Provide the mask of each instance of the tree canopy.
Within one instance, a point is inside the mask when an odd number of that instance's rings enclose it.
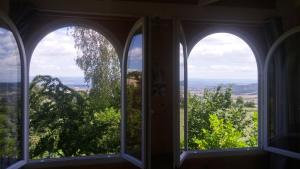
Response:
[[[30,149],[32,157],[62,157],[97,154],[102,153],[111,153],[118,152],[120,148],[119,143],[119,139],[120,113],[118,109],[112,108],[107,108],[102,111],[94,111],[93,107],[91,107],[89,99],[86,94],[77,92],[66,86],[57,78],[53,78],[49,76],[36,76],[33,80],[30,86],[30,125],[31,145]]]
[[[113,106],[113,107],[118,108],[120,107],[120,86],[121,72],[120,61],[116,52],[114,48],[110,42],[102,35],[94,30],[83,27],[75,27],[72,29],[70,29],[75,42],[75,48],[78,50],[76,60],[77,65],[84,71],[85,81],[91,85],[90,95],[91,99],[91,104],[94,104],[94,107],[100,110]]]
[[[230,87],[225,89],[219,86],[214,89],[205,89],[202,97],[201,96],[189,94],[188,99],[188,144],[189,148],[194,150],[199,149],[205,150],[209,149],[232,148],[252,147],[257,146],[258,132],[257,111],[249,111],[245,106],[243,99],[239,98],[234,102],[231,97],[232,91]]]

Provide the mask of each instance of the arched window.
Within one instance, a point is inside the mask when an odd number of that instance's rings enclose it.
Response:
[[[199,41],[192,49],[187,60],[187,106],[186,118],[187,123],[186,128],[187,144],[185,150],[204,150],[227,149],[258,147],[258,77],[256,59],[250,47],[240,38],[232,34],[226,33],[216,33],[207,36]],[[180,117],[183,118],[182,114]]]
[[[120,152],[120,97],[121,89],[120,84],[121,76],[119,59],[113,46],[103,35],[92,29],[75,26],[58,29],[50,33],[42,39],[36,47],[33,53],[30,64],[30,128],[30,153],[31,159],[38,159],[82,156],[100,154],[114,154]]]
[[[127,56],[126,83],[126,114],[125,118],[126,122],[126,131],[125,133],[126,137],[125,152],[139,160],[143,159],[142,158],[142,139],[141,135],[142,127],[142,116],[143,112],[142,101],[143,97],[142,93],[143,87],[143,59],[144,61],[143,54],[143,35],[141,31],[137,31],[133,36],[130,43]]]
[[[27,68],[25,52],[22,41],[17,29],[14,25],[10,18],[0,12],[0,168],[9,168],[11,169],[20,168],[25,165],[28,159],[27,153],[28,139],[27,135],[28,131],[27,120]]]
[[[23,159],[23,148],[22,144],[24,140],[23,141],[22,134],[23,136],[22,125],[23,122],[22,117],[23,110],[22,109],[23,104],[22,101],[22,86],[23,84],[21,80],[22,73],[21,56],[16,39],[12,31],[5,25],[0,24],[0,150],[0,166],[5,168],[10,165]]]

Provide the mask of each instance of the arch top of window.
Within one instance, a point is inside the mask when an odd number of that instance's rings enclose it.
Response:
[[[236,53],[240,51],[247,52],[251,59],[253,58],[255,59],[255,63],[258,73],[260,73],[261,69],[260,59],[256,52],[257,51],[253,49],[252,44],[247,42],[249,42],[246,37],[239,34],[235,34],[226,32],[213,32],[215,33],[206,34],[202,34],[206,36],[201,36],[197,42],[195,42],[193,47],[188,51],[187,56],[187,60],[190,60],[190,57],[194,57],[193,56],[195,52],[202,53],[209,52],[209,51],[218,53],[218,51],[220,55],[222,53],[226,53],[235,52]],[[243,55],[240,55],[236,57],[238,58],[239,57],[243,57]],[[217,59],[216,62],[220,62]],[[210,58],[205,58],[208,59]]]
[[[0,79],[1,87],[1,123],[1,143],[0,162],[0,166],[6,168],[19,168],[26,164],[28,159],[28,126],[27,97],[27,69],[26,56],[21,36],[14,24],[6,14],[0,11],[0,50],[1,56],[0,60],[1,68],[1,75]]]
[[[47,33],[43,37],[39,37],[40,41],[36,44],[28,64],[32,66],[32,61],[38,61],[40,56],[45,58],[46,54],[50,58],[51,53],[53,55],[48,63],[42,63],[45,64],[54,64],[61,67],[65,67],[59,63],[59,58],[62,62],[64,60],[60,59],[67,54],[69,59],[73,58],[75,62],[79,56],[89,55],[93,52],[98,52],[95,50],[99,50],[99,56],[102,57],[101,51],[103,47],[100,46],[108,46],[107,50],[109,50],[105,52],[112,52],[111,57],[117,56],[119,58],[118,61],[119,69],[121,69],[121,63],[120,56],[117,51],[113,43],[112,44],[109,38],[108,38],[96,29],[89,27],[85,25],[82,26],[73,24],[73,25],[61,27],[61,25],[56,26],[59,27],[51,32],[47,31],[43,33]],[[88,40],[80,42],[80,36],[82,37],[86,36]],[[86,48],[81,44],[84,43],[90,46],[94,48]],[[40,67],[40,65],[34,62],[34,66]],[[43,47],[43,52],[36,52],[41,50]],[[77,65],[81,63],[73,63]],[[91,43],[98,43],[94,45]],[[43,42],[46,40],[48,42]],[[56,55],[61,55],[61,57]]]
[[[255,43],[256,39],[253,39],[251,36],[251,32],[245,32],[238,29],[227,29],[223,30],[222,28],[214,28],[210,29],[202,31],[194,36],[193,38],[189,40],[189,43],[187,43],[187,56],[188,58],[190,54],[193,49],[196,45],[197,43],[201,42],[201,40],[206,38],[212,35],[217,34],[226,34],[231,35],[240,39],[250,48],[254,55],[256,60],[257,66],[259,71],[264,71],[262,70],[263,66],[263,62],[264,63],[261,57],[263,56],[261,56],[263,53],[259,47]]]
[[[29,60],[32,55],[33,52],[36,47],[41,40],[50,33],[62,28],[71,27],[82,27],[87,29],[91,29],[97,32],[106,38],[112,45],[115,49],[119,58],[121,64],[122,62],[123,50],[123,46],[121,42],[114,33],[105,26],[93,21],[81,19],[56,19],[58,20],[51,21],[48,23],[40,27],[32,33],[32,34],[28,40],[27,44],[29,44],[26,48],[28,52]]]

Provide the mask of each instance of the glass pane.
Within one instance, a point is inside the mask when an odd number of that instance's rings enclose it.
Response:
[[[9,166],[22,158],[22,108],[21,85],[21,68],[20,55],[18,49],[17,43],[12,32],[5,28],[0,28],[0,168],[5,168]]]
[[[143,59],[143,35],[139,33],[134,35],[131,41],[129,48],[127,62],[126,86],[126,111],[125,122],[126,126],[125,131],[126,136],[125,143],[125,153],[126,153],[136,158],[141,160],[142,147],[142,87],[142,81]]]
[[[183,150],[184,148],[184,135],[185,137],[184,128],[184,109],[185,105],[184,100],[184,82],[185,84],[184,77],[184,53],[182,44],[180,42],[179,51],[180,52],[179,55],[180,59],[178,60],[180,61],[179,74],[180,78],[179,76],[180,82],[179,81],[180,97],[180,149]]]
[[[296,152],[300,152],[300,92],[299,88],[300,82],[300,50],[299,46],[300,40],[300,33],[297,33],[284,41],[277,49],[273,54],[270,67],[269,66],[268,95],[268,131],[269,145],[274,147]]]

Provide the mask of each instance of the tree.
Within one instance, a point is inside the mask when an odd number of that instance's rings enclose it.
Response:
[[[97,143],[100,150],[106,147],[106,150],[100,151],[102,153],[106,153],[119,152],[120,148],[120,133],[119,129],[121,116],[120,112],[121,94],[121,70],[120,61],[114,48],[110,42],[101,34],[91,29],[76,26],[69,30],[74,39],[77,51],[76,64],[83,70],[86,82],[92,85],[87,97],[89,101],[90,112],[96,113],[101,112],[101,115],[97,116],[106,119],[110,119],[111,123],[104,122],[108,124],[106,127],[111,129],[111,131],[106,131],[105,141],[103,140]],[[105,128],[101,127],[97,130],[106,130]],[[96,118],[103,123],[100,118]],[[95,149],[95,147],[91,147],[91,149]]]
[[[141,145],[142,139],[141,141],[142,121],[142,89],[141,72],[137,71],[131,71],[133,72],[128,72],[127,76],[126,95],[126,120],[126,136],[127,140],[126,145],[128,151],[130,151],[130,154],[134,154],[134,156],[140,156],[141,149]]]
[[[15,105],[11,105],[11,103],[9,103],[5,97],[4,97],[0,99],[0,158],[6,157],[13,158],[17,158],[20,153],[20,147],[18,135],[18,124],[17,113],[19,113],[19,108]],[[15,97],[15,96],[16,95],[12,96]]]
[[[251,101],[247,101],[244,105],[245,107],[254,108],[256,107],[255,103]]]
[[[114,48],[110,42],[102,35],[94,30],[83,27],[73,27],[70,31],[75,41],[75,48],[77,48],[78,54],[76,60],[77,65],[84,71],[85,79],[87,83],[91,84],[91,89],[90,93],[91,103],[95,109],[99,110],[103,110],[108,107],[120,108],[120,80],[121,76],[120,69],[120,62],[116,52]]]
[[[236,100],[236,104],[239,105],[244,105],[244,101],[243,97],[239,96],[238,96]]]
[[[32,158],[59,157],[64,157],[96,154],[103,153],[113,153],[119,151],[119,139],[120,113],[117,109],[111,108],[107,108],[100,112],[96,111],[91,108],[89,99],[86,94],[77,92],[66,86],[57,78],[53,78],[50,76],[36,76],[30,85],[30,144],[30,153]]]
[[[104,132],[100,139],[94,142],[98,147],[92,146],[88,152],[92,152],[98,148],[100,153],[105,153],[120,152],[120,120],[121,116],[120,112],[121,90],[120,82],[121,78],[120,61],[114,48],[110,42],[101,34],[91,29],[76,26],[69,30],[74,39],[77,51],[76,64],[83,70],[86,82],[92,86],[88,94],[89,106],[89,112],[97,116],[98,121],[93,122],[97,127],[85,132],[91,132],[90,134],[91,138],[95,132]],[[107,124],[105,127],[100,124]]]
[[[205,89],[202,98],[201,96],[193,95],[189,94],[188,97],[188,132],[189,139],[188,140],[189,147],[193,149],[197,149],[198,145],[194,142],[192,138],[203,138],[203,133],[200,129],[206,128],[210,125],[209,122],[209,115],[214,113],[218,111],[219,110],[225,110],[231,107],[232,105],[231,92],[231,88],[222,89],[222,88],[223,87],[219,86],[215,89]]]
[[[254,111],[251,117],[251,122],[249,126],[245,129],[245,133],[247,144],[248,146],[253,147],[258,146],[258,112],[256,111],[255,113]]]
[[[207,149],[230,148],[235,148],[257,146],[257,119],[254,113],[248,111],[240,101],[234,104],[231,98],[232,88],[227,88],[223,89],[220,85],[216,89],[205,89],[202,96],[193,95],[189,94],[188,99],[188,144],[190,149]]]
[[[242,133],[234,127],[234,125],[229,121],[226,122],[225,120],[220,118],[215,114],[211,114],[210,116],[209,114],[209,122],[210,124],[209,129],[202,129],[203,134],[203,138],[198,139],[196,138],[195,137],[193,141],[197,144],[198,144],[198,149],[203,150],[211,149],[230,148],[239,148],[244,147],[246,146],[246,142],[242,139]]]
[[[86,117],[84,107],[86,106],[86,102],[83,96],[76,92],[72,89],[62,84],[58,78],[53,78],[49,76],[36,76],[30,85],[30,133],[34,140],[31,147],[31,153],[32,157],[39,156],[43,157],[46,152],[49,157],[64,156],[70,156],[78,154],[78,147],[80,146],[82,137],[80,137],[81,132],[79,127],[86,123],[85,122]]]

